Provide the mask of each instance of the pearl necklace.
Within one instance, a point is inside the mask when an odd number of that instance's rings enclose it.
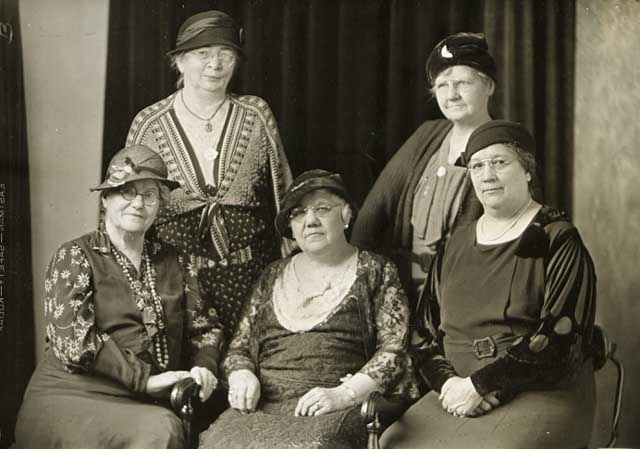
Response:
[[[180,96],[181,100],[185,108],[191,115],[200,120],[206,122],[204,130],[208,133],[211,133],[213,130],[212,120],[220,110],[226,101],[226,96],[219,104],[213,113],[209,118],[205,118],[201,117],[192,111],[185,102],[183,94],[183,90],[180,90]]]
[[[532,202],[532,198],[530,198],[526,205],[520,210],[515,213],[514,216],[505,228],[497,235],[489,238],[485,228],[485,222],[486,220],[484,214],[481,218],[480,223],[480,230],[485,240],[490,242],[498,240],[501,238],[516,225],[528,209]]]
[[[146,244],[143,247],[143,258],[145,265],[145,272],[143,280],[149,288],[150,292],[142,289],[142,282],[134,278],[129,268],[133,266],[127,259],[116,250],[112,243],[112,252],[117,262],[122,269],[125,276],[134,295],[137,306],[142,313],[142,317],[143,323],[148,334],[152,339],[156,360],[160,369],[166,369],[169,362],[169,358],[167,337],[165,329],[164,314],[161,297],[156,293],[155,276],[156,274],[149,257]]]

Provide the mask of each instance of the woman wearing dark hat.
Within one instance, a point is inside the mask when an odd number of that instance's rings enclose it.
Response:
[[[120,150],[111,161],[105,181],[93,189],[100,191],[104,220],[104,227],[62,245],[55,253],[48,268],[45,281],[45,314],[48,351],[32,377],[19,414],[16,429],[16,448],[60,448],[111,449],[129,447],[140,449],[183,448],[185,431],[179,418],[162,405],[173,385],[185,376],[192,376],[201,386],[200,399],[206,400],[217,385],[217,365],[223,341],[222,331],[215,309],[203,306],[194,274],[182,266],[174,249],[147,237],[146,233],[176,182],[167,179],[167,169],[161,158],[149,148],[139,145]],[[179,370],[188,358],[193,367],[190,371]],[[182,353],[185,340],[189,342],[187,355]]]
[[[236,325],[242,305],[259,273],[267,264],[280,256],[280,242],[273,226],[273,220],[280,207],[283,193],[291,181],[291,174],[272,112],[264,99],[249,95],[238,96],[228,93],[228,85],[242,58],[242,31],[228,15],[219,11],[206,11],[188,18],[179,29],[175,49],[169,52],[171,64],[179,73],[178,91],[139,112],[132,123],[126,145],[141,143],[150,147],[160,155],[169,169],[169,177],[180,184],[173,192],[168,206],[158,219],[157,226],[160,239],[175,246],[188,258],[192,270],[197,271],[202,293],[209,304],[217,309],[229,338]]]
[[[533,200],[530,187],[535,175],[534,140],[528,131],[517,123],[496,120],[486,123],[475,130],[467,144],[465,158],[475,192],[483,206],[483,215],[471,224],[459,227],[447,242],[443,253],[437,256],[421,299],[412,349],[415,366],[433,390],[412,407],[397,426],[389,429],[383,440],[392,448],[428,448],[575,449],[587,447],[591,431],[595,400],[593,370],[589,349],[594,322],[596,282],[593,262],[576,229],[562,214]]]
[[[415,304],[433,257],[457,224],[471,221],[479,215],[480,207],[472,192],[466,169],[460,165],[460,157],[471,133],[479,126],[491,119],[488,109],[488,102],[495,89],[496,67],[483,35],[471,33],[457,33],[446,38],[436,45],[426,62],[426,73],[431,89],[446,120],[430,120],[421,125],[392,158],[380,175],[362,206],[352,234],[352,242],[361,247],[379,251],[392,257],[398,265],[403,282],[408,289],[410,301]]]
[[[345,233],[353,218],[354,210],[340,175],[322,170],[311,170],[297,177],[285,196],[276,224],[281,235],[296,239],[301,252],[270,264],[258,280],[223,364],[228,380],[230,409],[223,413],[200,438],[200,449],[241,449],[258,446],[273,449],[297,447],[360,448],[366,446],[366,428],[359,414],[359,404],[374,390],[403,397],[415,397],[418,393],[415,381],[404,368],[407,362],[408,314],[407,302],[394,265],[390,260],[367,251],[360,251],[346,240]]]

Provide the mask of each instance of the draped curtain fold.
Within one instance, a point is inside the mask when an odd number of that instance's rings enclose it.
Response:
[[[28,162],[23,75],[19,18],[18,0],[0,0],[0,176],[0,417],[0,448],[7,448],[12,441],[16,415],[25,389],[35,364],[33,325],[33,304],[31,266],[31,239]]]
[[[209,1],[145,0],[141,1],[111,0],[104,157],[105,166],[112,154],[123,146],[128,126],[137,111],[174,91],[175,78],[164,55],[172,46],[179,26],[187,16],[208,9],[220,9],[232,15],[244,29],[246,59],[231,86],[235,93],[259,95],[268,101],[276,116],[294,175],[308,168],[323,168],[341,172],[357,200],[362,200],[386,162],[423,120],[442,117],[434,99],[429,94],[424,69],[426,58],[436,43],[448,34],[460,31],[484,32],[498,64],[498,85],[492,104],[493,116],[522,122],[535,134],[538,143],[540,172],[546,202],[570,212],[573,105],[574,0],[503,1],[439,0],[229,0]]]

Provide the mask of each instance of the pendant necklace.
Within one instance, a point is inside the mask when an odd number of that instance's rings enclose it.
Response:
[[[180,93],[181,100],[186,110],[193,116],[202,121],[206,123],[204,128],[205,132],[210,133],[213,131],[213,126],[211,122],[216,115],[222,107],[226,101],[226,96],[219,104],[213,113],[209,118],[205,118],[201,117],[192,111],[185,102],[183,94],[184,90],[181,90]]]
[[[504,229],[497,235],[489,238],[485,228],[485,217],[483,216],[481,220],[480,227],[481,232],[485,240],[490,242],[495,241],[501,238],[517,224],[524,214],[529,208],[533,200],[530,198],[527,204],[519,211],[517,211],[514,217]]]

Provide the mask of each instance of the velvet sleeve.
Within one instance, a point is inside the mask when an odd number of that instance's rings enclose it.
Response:
[[[193,366],[207,367],[213,374],[217,375],[221,352],[224,344],[224,335],[217,311],[212,307],[207,307],[200,293],[197,281],[197,271],[186,263],[181,256],[179,259],[185,281],[185,328]]]
[[[440,321],[440,310],[438,297],[440,270],[443,255],[440,251],[436,256],[432,264],[430,272],[425,283],[425,287],[418,303],[413,325],[410,346],[410,354],[420,380],[421,392],[425,393],[431,389],[439,392],[443,384],[450,378],[457,375],[451,363],[445,358],[442,343],[442,336],[439,331]]]
[[[71,242],[61,246],[54,255],[47,269],[45,283],[44,313],[48,345],[53,354],[69,372],[86,373],[98,373],[116,380],[134,392],[144,392],[151,369],[150,365],[141,360],[129,349],[122,350],[105,332],[100,331],[96,323],[92,273],[91,266],[83,250],[76,244]]]
[[[384,391],[388,391],[395,384],[405,368],[404,359],[408,339],[409,315],[408,300],[399,279],[396,267],[392,262],[387,260],[377,269],[382,270],[382,283],[375,291],[373,300],[376,335],[376,350],[369,360],[359,372],[370,376]],[[365,267],[365,269],[376,269],[373,267]]]
[[[534,332],[518,338],[502,357],[472,374],[471,379],[480,394],[496,391],[509,395],[535,388],[551,387],[559,381],[572,375],[581,366],[593,329],[596,291],[596,276],[592,260],[577,231],[573,226],[565,222],[558,233],[552,237],[545,265],[545,277],[544,300],[540,315],[539,324]]]

